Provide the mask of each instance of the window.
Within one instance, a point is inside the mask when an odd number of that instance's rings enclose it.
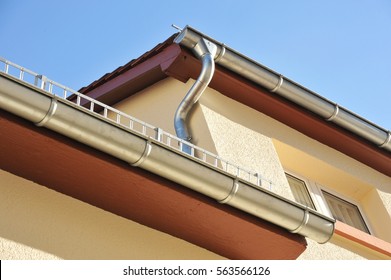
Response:
[[[363,218],[357,206],[338,197],[322,190],[323,197],[324,197],[334,218],[353,227],[370,234],[368,227],[367,227]]]
[[[358,206],[350,201],[343,199],[337,194],[335,192],[325,191],[325,188],[310,180],[299,178],[290,174],[285,173],[295,201],[328,216],[332,216],[336,219],[342,222],[358,229],[371,235],[371,233]]]
[[[294,197],[296,201],[306,206],[315,210],[316,210],[315,206],[311,198],[310,194],[304,181],[297,178],[291,175],[287,174],[286,175],[287,179]]]

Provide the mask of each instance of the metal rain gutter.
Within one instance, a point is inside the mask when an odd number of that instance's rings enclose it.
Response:
[[[307,109],[325,119],[371,142],[386,151],[391,152],[391,132],[374,124],[352,112],[332,102],[277,73],[234,50],[188,26],[186,26],[175,39],[174,42],[190,49],[194,49],[195,45],[203,38],[208,40],[217,46],[217,56],[214,62],[250,80],[274,93],[279,95]]]
[[[320,243],[326,243],[332,236],[334,231],[335,219],[328,217],[305,206],[285,198],[249,181],[218,168],[217,164],[208,163],[203,157],[213,155],[208,152],[188,142],[184,142],[194,150],[190,155],[182,151],[181,146],[184,141],[157,128],[129,116],[96,100],[47,79],[33,72],[4,60],[0,59],[5,65],[6,73],[0,72],[0,108],[25,119],[113,156],[130,164],[144,169],[168,179],[214,199],[220,203],[224,203],[284,228],[291,232],[305,236]],[[8,74],[8,66],[15,66],[19,71],[19,77],[14,77]],[[24,78],[28,73],[35,77],[35,82],[30,84]],[[66,98],[71,95],[77,96],[75,103]],[[89,107],[83,107],[84,101],[89,102]],[[103,108],[100,112],[94,111],[98,107]],[[216,162],[221,159],[214,155]],[[203,154],[198,158],[193,154]],[[135,129],[140,126],[140,130]]]
[[[174,125],[177,136],[182,139],[186,141],[190,142],[192,138],[189,131],[190,130],[188,126],[189,120],[188,116],[193,107],[199,99],[204,91],[206,89],[212,78],[215,70],[214,57],[216,54],[217,49],[216,45],[205,39],[201,38],[194,47],[193,51],[197,58],[201,60],[202,66],[201,72],[198,78],[192,86],[180,104],[176,111],[174,118]],[[190,147],[186,145],[183,146],[183,151],[189,154],[191,153]]]

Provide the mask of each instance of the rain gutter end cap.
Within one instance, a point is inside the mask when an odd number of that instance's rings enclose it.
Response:
[[[178,44],[182,43],[185,38],[186,38],[188,34],[186,33],[189,33],[188,28],[188,26],[186,25],[175,38],[173,42],[177,44]],[[192,48],[196,45],[194,43],[194,45],[190,47]]]

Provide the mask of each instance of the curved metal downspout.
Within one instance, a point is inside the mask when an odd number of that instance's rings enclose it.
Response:
[[[201,38],[205,38],[217,46],[217,56],[216,63],[244,77],[268,90],[285,98],[305,108],[326,120],[332,122],[341,127],[371,142],[377,146],[391,153],[391,132],[365,119],[329,100],[292,81],[236,51],[188,26],[187,25],[175,39],[174,42],[179,44],[189,49],[193,49],[195,45]]]
[[[190,142],[192,138],[189,127],[188,126],[189,120],[188,116],[193,107],[199,99],[204,91],[207,87],[211,80],[213,76],[215,68],[214,57],[216,53],[217,49],[216,45],[205,39],[201,38],[194,47],[193,51],[196,57],[200,59],[202,63],[202,67],[201,72],[198,78],[187,93],[177,109],[174,118],[174,124],[176,133],[178,137],[186,141]],[[191,150],[190,146],[184,144],[182,147],[183,151],[191,155]]]
[[[212,167],[179,151],[165,145],[157,139],[118,126],[113,119],[104,118],[100,115],[91,111],[68,100],[59,98],[40,89],[0,73],[0,108],[56,132],[113,156],[130,164],[144,169],[168,179],[214,199],[220,203],[224,203],[284,228],[291,232],[305,236],[320,243],[325,243],[333,236],[335,220],[295,202],[252,184],[233,175]]]

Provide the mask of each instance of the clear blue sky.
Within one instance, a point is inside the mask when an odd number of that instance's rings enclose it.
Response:
[[[30,0],[0,0],[0,56],[46,76],[76,90],[144,53],[177,31],[170,26],[174,24],[183,27],[187,24],[310,89],[387,129],[391,129],[391,0],[366,0],[290,1],[236,0],[214,1],[210,0],[186,1],[136,1]]]

